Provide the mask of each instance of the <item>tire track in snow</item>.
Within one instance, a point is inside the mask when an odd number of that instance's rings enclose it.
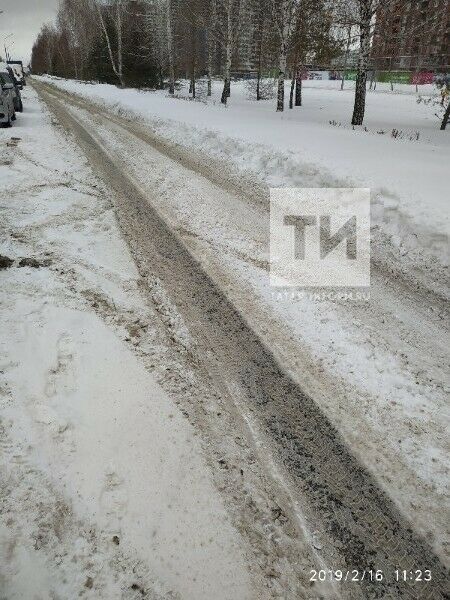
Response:
[[[226,386],[236,394],[271,440],[274,456],[288,473],[294,488],[294,493],[311,523],[316,521],[320,541],[317,545],[326,563],[336,569],[383,569],[386,580],[371,584],[366,578],[358,589],[350,584],[343,591],[344,597],[445,599],[445,569],[426,542],[417,536],[392,503],[381,491],[372,477],[351,454],[337,431],[317,406],[283,370],[271,352],[254,333],[243,318],[152,207],[151,202],[121,168],[120,164],[76,118],[67,112],[59,99],[69,100],[67,95],[46,92],[49,88],[39,83],[36,87],[65,128],[73,132],[97,172],[116,192],[115,205],[121,227],[141,270],[161,280],[196,343],[196,355],[201,362],[221,376]],[[432,569],[433,579],[428,584],[396,583],[393,578],[396,570]],[[94,110],[96,117],[108,123],[99,110]],[[87,103],[76,101],[77,106],[84,105],[89,110]]]

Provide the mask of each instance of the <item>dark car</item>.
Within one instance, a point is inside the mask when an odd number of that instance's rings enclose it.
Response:
[[[0,72],[0,123],[6,127],[10,127],[12,123],[16,118],[14,107],[14,87],[12,83],[8,83]]]
[[[16,78],[13,70],[9,66],[4,63],[0,63],[0,74],[6,84],[11,84],[13,87],[12,94],[15,112],[23,112],[23,105],[20,90],[19,84]]]
[[[8,72],[14,86],[16,94],[14,101],[14,107],[17,112],[23,112],[23,104],[21,94],[22,85],[17,78],[14,70],[8,65]]]

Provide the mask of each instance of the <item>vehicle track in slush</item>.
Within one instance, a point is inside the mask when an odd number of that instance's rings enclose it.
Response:
[[[342,588],[342,597],[446,599],[446,570],[427,543],[419,537],[369,473],[350,452],[339,433],[315,403],[283,369],[269,349],[254,332],[239,312],[193,257],[182,242],[152,206],[152,199],[146,196],[121,167],[120,163],[65,105],[72,102],[73,98],[35,81],[35,88],[63,127],[71,132],[85,153],[95,171],[115,192],[114,204],[120,225],[141,270],[162,281],[171,301],[175,305],[195,342],[195,358],[216,379],[221,379],[218,389],[231,389],[259,424],[269,440],[274,459],[288,475],[290,488],[309,520],[315,520],[323,542],[320,550],[326,564],[332,569],[358,570],[363,579],[359,584]],[[433,579],[426,583],[396,582],[394,575],[396,570],[430,569]],[[369,570],[384,572],[384,581],[372,582]],[[95,108],[96,118],[108,123],[108,117]],[[89,106],[78,98],[72,103],[89,111]],[[213,183],[220,184],[220,176]]]

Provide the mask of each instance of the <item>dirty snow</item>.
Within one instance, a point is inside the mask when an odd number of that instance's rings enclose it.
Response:
[[[0,254],[13,259],[11,266],[0,269],[0,459],[2,512],[0,518],[0,594],[9,600],[30,598],[137,598],[230,599],[260,598],[248,568],[243,542],[231,523],[212,480],[198,438],[184,415],[132,351],[135,336],[152,331],[152,323],[145,320],[145,300],[139,293],[136,268],[119,233],[106,188],[95,178],[75,145],[58,128],[30,86],[24,92],[25,111],[13,129],[0,131],[1,225]],[[174,322],[184,342],[182,323]],[[170,306],[164,309],[170,318]]]
[[[375,271],[371,294],[361,300],[331,300],[302,295],[286,296],[269,287],[268,272],[267,212],[263,206],[230,193],[164,157],[121,127],[105,119],[103,127],[84,110],[71,108],[72,113],[85,123],[104,147],[121,161],[130,175],[149,196],[158,209],[179,233],[190,250],[235,303],[255,329],[318,403],[344,435],[355,452],[440,554],[445,554],[448,517],[444,507],[448,480],[446,421],[447,350],[446,331],[438,312],[421,297],[419,301],[383,272]],[[223,170],[231,165],[223,162]]]
[[[137,283],[137,273],[119,233],[105,187],[95,179],[74,145],[54,128],[31,88],[26,88],[26,107],[13,130],[0,132],[0,173],[3,184],[0,253],[15,260],[9,268],[0,270],[0,379],[3,513],[0,522],[0,584],[9,598],[85,595],[94,598],[141,598],[143,590],[151,598],[262,598],[251,576],[244,544],[230,522],[213,484],[195,433],[178,408],[131,351],[137,336],[153,331]],[[229,193],[169,161],[112,123],[101,129],[85,112],[74,111],[124,164],[142,189],[148,189],[159,210],[265,341],[338,427],[353,449],[440,555],[444,554],[449,516],[444,507],[448,480],[446,391],[448,356],[445,328],[433,306],[419,305],[381,273],[374,277],[370,300],[338,301],[279,295],[267,285],[267,207]],[[223,159],[224,169],[232,168],[271,185],[329,186],[346,184],[372,187],[373,221],[406,263],[446,261],[446,222],[443,217],[447,199],[448,135],[439,131],[432,109],[416,102],[413,90],[392,95],[381,88],[369,97],[367,129],[354,131],[347,125],[352,95],[312,81],[305,86],[305,107],[281,116],[273,113],[273,102],[249,103],[244,86],[236,86],[228,109],[217,104],[218,84],[211,105],[166,97],[164,92],[142,92],[52,79],[53,84],[93,99],[134,120],[141,119],[158,135],[206,158]],[[158,313],[180,346],[188,349],[193,341],[159,281],[150,286]],[[403,132],[402,139],[391,138],[389,131],[395,127]],[[34,266],[22,266],[22,258],[35,258]],[[383,238],[382,249],[391,251]]]

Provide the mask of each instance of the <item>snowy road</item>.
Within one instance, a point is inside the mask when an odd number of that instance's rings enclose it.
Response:
[[[306,368],[299,386],[299,373],[303,366],[296,346],[246,287],[237,285],[225,260],[221,264],[207,248],[214,243],[201,238],[175,206],[161,216],[155,209],[162,189],[166,196],[179,194],[182,182],[196,198],[197,205],[208,211],[207,196],[218,197],[225,210],[231,205],[239,225],[231,242],[249,265],[259,254],[267,217],[258,202],[258,189],[245,198],[234,180],[197,166],[185,153],[165,147],[134,125],[36,82],[36,86],[62,126],[71,131],[88,156],[95,172],[114,189],[114,204],[122,230],[138,265],[142,288],[158,308],[176,350],[198,379],[188,392],[185,407],[191,419],[207,438],[211,455],[218,456],[223,471],[225,495],[233,497],[233,510],[244,534],[267,558],[273,586],[287,597],[297,597],[301,589],[307,589],[308,569],[324,565],[335,568],[384,569],[390,580],[375,584],[364,582],[339,588],[345,598],[371,598],[384,591],[393,597],[440,598],[443,582],[442,566],[418,533],[427,532],[423,522],[431,508],[437,530],[445,520],[444,514],[439,522],[439,490],[418,513],[419,520],[413,533],[409,527],[409,507],[398,500],[399,490],[409,480],[406,462],[397,470],[401,485],[389,489],[404,515],[382,490],[390,480],[389,445],[380,450],[379,481],[370,462],[370,449],[378,440],[356,412],[350,418],[364,429],[352,437],[338,411],[325,403],[343,396],[338,381],[327,382],[327,376],[315,377]],[[393,312],[387,291],[395,284],[379,274],[377,311],[394,326],[400,322],[409,334],[415,323],[414,341],[401,336],[407,353],[413,345],[429,360],[431,347],[440,357],[429,365],[435,370],[434,380],[440,380],[445,347],[440,326],[443,304],[438,296],[402,283],[405,302]],[[267,503],[261,497],[277,498],[267,525],[271,531],[271,542],[262,549],[264,535],[255,524],[255,514],[245,514],[245,486],[258,492],[257,512],[267,510]],[[425,589],[392,582],[395,568],[432,568],[434,579]],[[424,502],[428,491],[413,481],[405,496]],[[145,166],[135,163],[135,169],[126,161],[127,147],[130,155],[145,148]],[[222,221],[218,213],[213,236],[220,247]],[[244,227],[251,229],[255,253],[249,253]],[[376,327],[377,317],[357,304],[354,313],[372,314],[372,327]],[[424,435],[443,435],[438,427],[426,431]],[[434,311],[423,310],[426,298]],[[398,295],[398,283],[390,292],[391,297]],[[440,540],[432,539],[440,555]],[[279,357],[288,357],[280,370]],[[424,327],[434,336],[420,334]],[[316,388],[317,379],[321,379],[322,391]],[[314,390],[314,402],[308,395]]]
[[[0,596],[9,600],[37,600],[87,598],[100,600],[148,598],[152,600],[267,598],[264,567],[257,564],[219,492],[196,431],[178,404],[190,383],[190,372],[183,372],[177,395],[166,393],[172,370],[180,372],[176,355],[168,346],[159,313],[167,303],[152,307],[140,288],[141,280],[118,227],[107,189],[95,176],[78,147],[57,124],[29,86],[24,92],[26,110],[12,130],[0,130],[0,177],[2,181],[0,239]]]

